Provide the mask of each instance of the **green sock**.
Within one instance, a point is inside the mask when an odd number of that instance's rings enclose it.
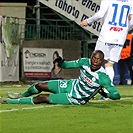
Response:
[[[35,85],[31,85],[26,92],[22,93],[23,98],[24,97],[27,97],[33,95],[34,94],[38,94],[39,92],[35,87]]]
[[[23,97],[25,98],[13,99],[8,99],[7,103],[8,102],[10,104],[34,104],[32,99],[34,98],[32,97]]]

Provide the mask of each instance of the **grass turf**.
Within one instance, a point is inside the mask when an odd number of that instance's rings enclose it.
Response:
[[[98,94],[96,95],[95,100],[91,100],[85,105],[65,105],[59,106],[61,105],[54,106],[46,104],[34,105],[21,105],[5,104],[1,104],[0,107],[0,133],[104,133],[102,132],[111,133],[132,133],[133,131],[133,86],[117,86],[118,89],[121,94],[122,99],[117,101],[100,101],[96,100],[101,96]],[[28,86],[13,86],[1,85],[0,88],[0,95],[6,97],[8,91],[18,92],[22,92],[26,90]]]

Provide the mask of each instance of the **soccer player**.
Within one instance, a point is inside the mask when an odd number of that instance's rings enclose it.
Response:
[[[101,0],[100,10],[91,17],[87,19],[82,21],[81,24],[82,28],[84,25],[85,27],[100,19],[102,19],[103,24],[96,44],[95,50],[102,50],[105,56],[105,60],[106,60],[105,64],[105,68],[106,72],[109,76],[112,82],[113,82],[114,75],[114,71],[113,67],[115,62],[119,62],[118,61],[120,58],[120,54],[123,47],[124,43],[125,42],[127,33],[128,33],[129,25],[132,26],[133,20],[133,0]],[[129,16],[132,21],[130,23],[129,20]]]
[[[108,91],[108,93],[102,93],[107,97],[114,100],[120,99],[120,94],[116,88],[112,83],[107,74],[106,76],[105,69],[101,66],[104,61],[104,55],[102,51],[98,50],[97,50],[92,53],[90,60],[89,58],[82,58],[72,61],[66,61],[60,57],[54,60],[59,63],[60,68],[69,69],[80,68],[80,75],[78,79],[62,80],[63,79],[45,81],[31,85],[26,92],[22,93],[23,94],[19,96],[22,98],[14,99],[10,99],[0,98],[0,102],[2,103],[15,104],[38,104],[42,103],[59,104],[74,104],[78,105],[81,104],[85,104],[95,95],[99,92],[99,88],[102,87],[106,88]],[[50,92],[49,94],[38,94],[39,93],[43,92],[41,91]],[[33,97],[30,96],[37,93],[38,95]]]

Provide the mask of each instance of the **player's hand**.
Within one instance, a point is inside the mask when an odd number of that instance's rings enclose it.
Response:
[[[99,95],[100,93],[103,97],[107,98],[107,93],[105,93],[103,89],[100,89],[99,91]]]
[[[66,60],[61,58],[63,57],[58,56],[60,57],[58,57],[52,62],[55,63],[57,62],[60,67],[60,63],[61,64]]]
[[[83,26],[87,27],[88,25],[87,20],[83,20],[80,25],[80,26],[84,27]]]

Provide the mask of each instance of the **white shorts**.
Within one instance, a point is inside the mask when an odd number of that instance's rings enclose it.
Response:
[[[121,44],[113,44],[102,42],[98,40],[96,44],[95,50],[101,50],[104,54],[104,59],[112,62],[118,62],[120,58],[121,51],[123,47],[123,45]]]

